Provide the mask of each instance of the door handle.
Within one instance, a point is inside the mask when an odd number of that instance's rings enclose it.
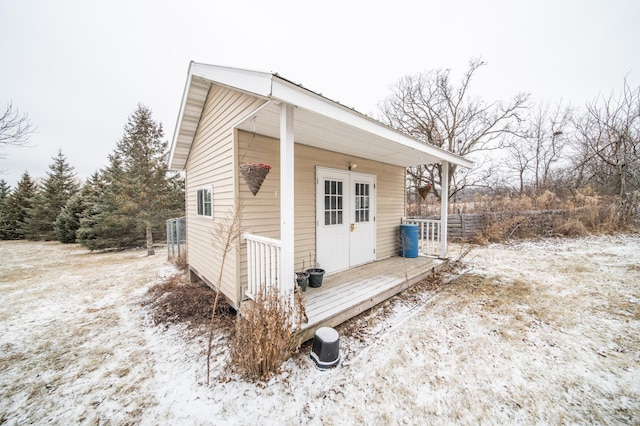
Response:
[[[355,229],[355,224],[351,223],[353,224],[350,224],[350,230],[352,233]]]

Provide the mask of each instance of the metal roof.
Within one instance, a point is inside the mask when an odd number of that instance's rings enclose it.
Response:
[[[280,138],[280,105],[284,103],[296,107],[294,115],[294,142],[327,150],[405,167],[417,165],[439,163],[445,161],[465,167],[472,167],[473,163],[465,158],[411,137],[363,114],[281,77],[277,74],[203,64],[191,62],[171,148],[169,161],[170,167],[175,170],[184,169],[211,84],[217,84],[247,93],[265,100],[262,105],[236,124],[236,128],[276,138]]]

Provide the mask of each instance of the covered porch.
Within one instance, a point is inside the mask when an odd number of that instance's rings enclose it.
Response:
[[[410,258],[394,256],[379,260],[325,276],[321,286],[317,288],[308,287],[302,294],[307,321],[302,325],[302,336],[304,340],[312,338],[316,329],[323,326],[334,327],[354,317],[439,271],[446,264],[447,260],[438,257],[441,244],[442,231],[439,220],[429,220],[403,219],[402,223],[413,223],[418,225],[418,257]],[[251,300],[265,283],[276,286],[282,294],[291,294],[291,289],[287,284],[296,280],[284,279],[281,270],[281,258],[282,240],[245,233],[243,237],[247,252],[248,286],[245,295]]]
[[[296,231],[305,234],[304,251],[315,254],[307,265],[319,266],[329,273],[384,259],[399,252],[393,247],[399,243],[399,235],[394,237],[392,229],[413,221],[403,219],[403,209],[390,209],[388,205],[400,206],[405,189],[402,177],[393,181],[393,189],[387,186],[376,201],[375,189],[382,191],[382,185],[377,185],[375,178],[414,165],[440,163],[442,176],[441,191],[443,195],[440,220],[420,223],[419,240],[421,254],[445,259],[447,248],[447,229],[448,189],[450,164],[467,165],[467,161],[452,154],[414,140],[379,124],[374,125],[370,119],[336,104],[327,105],[327,99],[301,95],[296,88],[295,105],[272,101],[237,125],[242,135],[265,135],[277,143],[269,151],[278,155],[279,235],[276,240],[256,233],[249,227],[244,228],[247,242],[247,297],[252,298],[258,286],[265,285],[277,286],[283,295],[292,295],[295,285],[295,272],[302,262]],[[315,216],[309,221],[309,211],[304,214],[304,228],[296,227],[296,212],[312,204]],[[296,164],[306,161],[315,165],[315,175],[300,170]],[[344,247],[359,248],[366,245],[368,252],[361,260],[354,251]],[[351,260],[337,266],[327,260],[326,252],[335,258]],[[308,153],[311,147],[319,157],[299,159],[302,152]],[[354,208],[367,212],[364,220],[353,213]],[[369,161],[369,169],[360,168],[354,171],[359,162]],[[384,247],[375,243],[384,228]],[[385,206],[385,213],[376,215],[377,206]],[[373,230],[372,236],[361,231],[367,226]],[[299,185],[304,187],[303,195],[295,189]],[[312,241],[308,235],[310,229],[315,229]],[[362,185],[364,192],[358,196],[358,185]],[[310,200],[305,196],[309,193],[316,195]],[[297,197],[306,197],[299,205]],[[330,159],[340,159],[329,166]],[[363,237],[354,242],[358,232]],[[358,157],[360,161],[349,161]]]
[[[322,286],[318,288],[309,288],[302,294],[307,317],[307,322],[302,325],[302,337],[304,341],[312,338],[316,329],[323,326],[334,327],[356,316],[439,271],[446,264],[446,260],[425,256],[414,258],[393,257],[367,264],[325,277]]]

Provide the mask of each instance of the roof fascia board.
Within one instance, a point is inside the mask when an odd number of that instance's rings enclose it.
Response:
[[[189,70],[183,93],[180,108],[175,128],[170,150],[169,157],[168,165],[170,170],[174,170],[174,156],[178,141],[179,133],[182,123],[189,93],[192,79],[192,75]],[[182,170],[183,168],[178,169]]]
[[[277,100],[318,113],[387,139],[395,141],[413,149],[423,152],[447,162],[469,168],[473,167],[473,162],[462,157],[437,147],[420,142],[404,134],[384,125],[349,108],[321,96],[274,75],[272,86],[272,97]]]
[[[267,97],[271,95],[271,90],[272,74],[262,72],[233,68],[203,64],[192,62],[189,72],[189,76],[194,75],[225,86],[257,95],[261,97]]]

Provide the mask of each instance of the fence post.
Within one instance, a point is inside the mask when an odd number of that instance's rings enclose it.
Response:
[[[171,223],[170,225],[171,220],[166,220],[166,228],[167,248],[168,246],[167,255],[167,260],[170,260],[171,256],[170,253],[169,248],[172,242],[171,239]]]
[[[181,238],[181,223],[180,218],[175,218],[176,224],[176,233],[177,247],[178,257],[182,256],[181,255],[181,244],[180,240]]]

